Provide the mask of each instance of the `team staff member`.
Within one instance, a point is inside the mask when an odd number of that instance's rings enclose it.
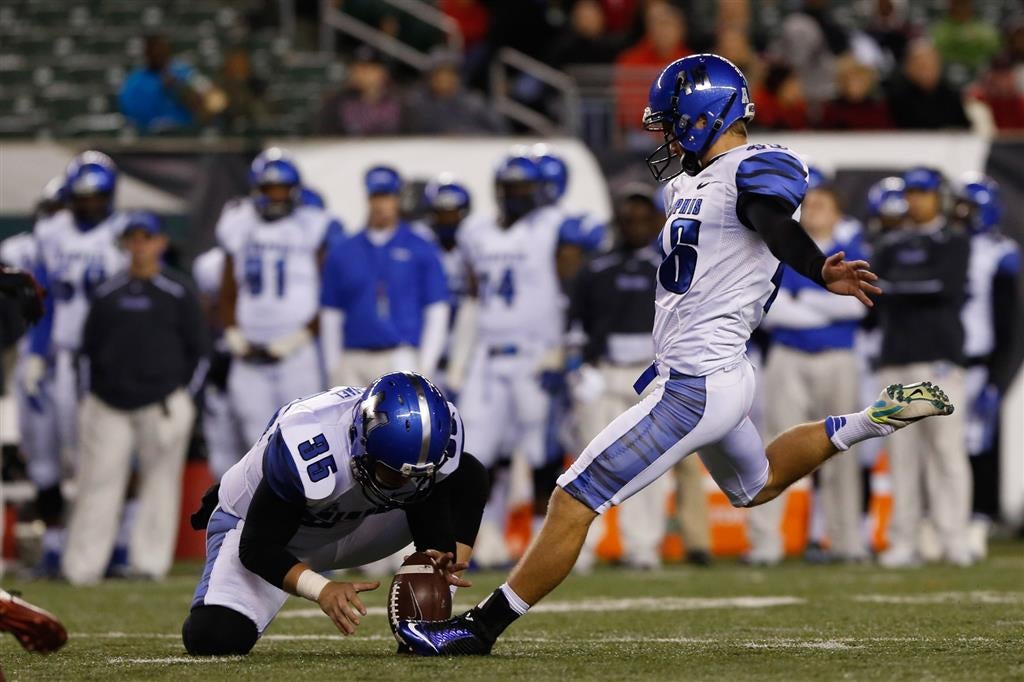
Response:
[[[449,290],[437,246],[415,232],[409,224],[401,220],[399,214],[402,179],[393,168],[378,165],[368,171],[365,178],[369,212],[366,228],[351,238],[330,248],[323,272],[321,330],[324,359],[332,385],[367,385],[379,375],[398,370],[415,370],[429,378],[434,375],[446,342],[449,316]]]
[[[577,328],[585,334],[582,356],[583,364],[570,381],[582,440],[588,442],[619,414],[637,401],[632,382],[655,359],[651,332],[654,322],[653,300],[659,257],[653,244],[663,222],[651,196],[652,192],[641,186],[628,189],[618,206],[617,223],[620,233],[617,247],[592,259],[585,267],[574,284],[570,310],[570,336],[575,336]],[[670,486],[668,478],[664,477],[620,506],[620,523],[626,564],[636,568],[657,568],[660,564],[660,547],[666,528],[665,502]],[[586,571],[594,560],[594,550],[603,530],[595,523],[591,528],[576,568]]]
[[[129,545],[129,573],[145,577],[163,578],[171,566],[179,516],[180,484],[187,444],[196,412],[187,388],[207,344],[197,296],[183,278],[162,268],[161,260],[169,242],[156,215],[142,212],[130,215],[122,240],[131,257],[130,269],[101,286],[84,325],[82,355],[91,388],[80,409],[81,454],[77,482],[78,496],[69,522],[67,550],[61,563],[65,576],[74,584],[91,584],[101,579],[114,543],[134,452],[138,454],[139,506]]]
[[[765,404],[766,431],[773,435],[783,432],[790,424],[812,420],[821,409],[837,414],[853,412],[859,402],[859,370],[853,344],[859,321],[867,311],[856,299],[833,297],[805,277],[788,268],[784,270],[778,295],[764,323],[773,332],[773,345],[769,351],[764,376],[765,393],[773,398]],[[867,550],[861,538],[861,483],[858,456],[831,458],[819,470],[818,494],[833,559],[856,562],[867,558]],[[859,228],[842,214],[828,177],[813,167],[809,171],[809,188],[802,206],[800,223],[826,256],[843,251],[850,260],[864,259]],[[781,525],[786,495],[781,496],[748,512],[748,533],[752,547],[749,557],[755,563],[774,564],[783,558]]]
[[[965,300],[970,249],[969,237],[950,227],[941,212],[943,178],[937,170],[917,166],[904,174],[908,210],[905,228],[880,237],[873,261],[885,295],[879,298],[878,319],[882,334],[879,365],[882,383],[909,372],[925,372],[941,383],[954,405],[965,403],[964,338],[961,311]],[[928,420],[914,429],[904,429],[894,434],[889,445],[893,504],[889,535],[889,548],[879,559],[887,567],[909,567],[919,562],[918,532],[926,508],[941,539],[944,558],[955,565],[969,565],[968,528],[971,506],[971,472],[965,446],[965,410],[959,410],[941,420]]]

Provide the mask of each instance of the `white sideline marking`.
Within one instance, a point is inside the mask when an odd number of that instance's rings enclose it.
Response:
[[[870,594],[856,595],[852,597],[854,601],[869,603],[917,605],[940,604],[958,602],[967,602],[979,604],[1024,604],[1024,593],[1012,592],[978,591],[950,591],[925,594],[910,595]]]
[[[762,608],[804,604],[806,599],[788,596],[771,596],[767,597],[745,596],[725,598],[627,598],[617,599],[599,598],[586,601],[556,601],[544,602],[532,608],[529,613],[563,613],[641,611],[676,611],[727,608]],[[277,618],[311,618],[324,616],[319,608],[287,609],[279,613]],[[386,615],[386,607],[367,607],[368,615]]]
[[[157,665],[184,664],[205,664],[231,662],[244,660],[242,656],[223,657],[217,658],[205,657],[175,656],[174,657],[152,658],[136,658],[118,657],[108,658],[107,663],[112,664]]]

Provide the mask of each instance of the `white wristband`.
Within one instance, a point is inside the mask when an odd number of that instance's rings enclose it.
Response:
[[[311,601],[317,602],[322,591],[331,581],[312,570],[306,569],[301,573],[296,582],[296,594]]]

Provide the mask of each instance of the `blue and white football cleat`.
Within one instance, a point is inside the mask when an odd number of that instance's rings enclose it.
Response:
[[[440,621],[400,620],[398,626],[396,635],[415,655],[427,656],[489,655],[494,642],[493,639],[486,636],[481,626],[475,621],[474,609],[459,616]]]
[[[908,384],[891,384],[881,392],[879,399],[868,408],[868,416],[874,423],[890,425],[898,429],[925,418],[933,416],[943,416],[953,414],[954,406],[940,387],[930,382],[919,382]]]

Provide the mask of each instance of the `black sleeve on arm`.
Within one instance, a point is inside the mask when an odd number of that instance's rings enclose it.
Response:
[[[759,233],[773,255],[788,266],[824,288],[825,286],[821,273],[826,257],[798,222],[792,218],[794,208],[781,199],[765,195],[749,193],[741,193],[737,202],[737,216],[746,227]]]
[[[303,507],[285,501],[275,493],[265,479],[260,482],[254,494],[247,513],[239,545],[239,558],[245,568],[261,577],[273,586],[283,589],[283,581],[288,571],[300,562],[286,547],[298,530],[303,512]]]
[[[406,516],[417,552],[432,549],[455,554],[456,549],[455,533],[452,516],[451,489],[448,478],[437,484],[425,500],[406,508]]]

